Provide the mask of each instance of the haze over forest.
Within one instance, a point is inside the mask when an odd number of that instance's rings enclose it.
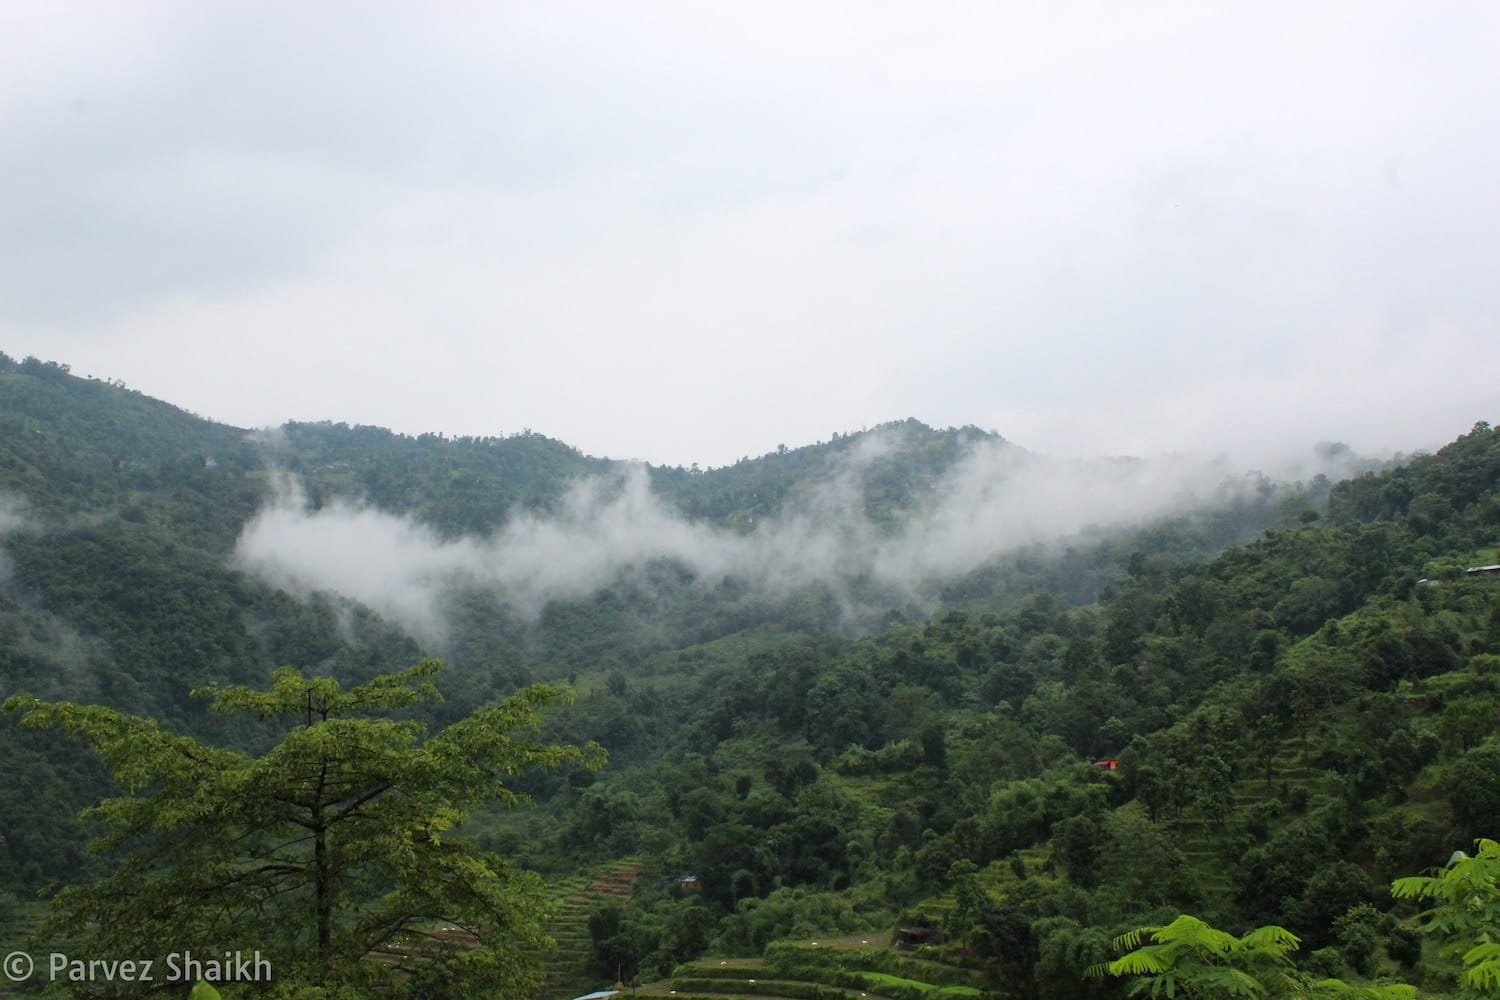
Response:
[[[904,424],[868,433],[797,489],[774,515],[733,529],[690,519],[652,491],[648,469],[632,464],[573,483],[551,512],[518,511],[493,533],[448,538],[411,516],[381,509],[356,497],[336,497],[312,511],[295,478],[281,477],[266,504],[245,527],[235,551],[238,563],[275,585],[303,592],[330,590],[359,600],[432,638],[443,632],[438,603],[446,586],[492,587],[531,619],[552,599],[580,599],[657,560],[668,560],[690,572],[706,591],[731,578],[770,596],[783,597],[815,583],[831,587],[845,604],[856,602],[848,587],[858,581],[931,606],[936,586],[1017,547],[1041,546],[1052,551],[1090,529],[1094,536],[1274,488],[1263,473],[1232,469],[1224,459],[1202,463],[1183,458],[1059,460],[1033,454],[1001,438],[972,431],[957,434],[951,464],[924,487],[909,515],[882,526],[867,511],[867,481],[886,457],[915,442]],[[1339,478],[1362,465],[1345,446],[1306,449],[1312,475]]]

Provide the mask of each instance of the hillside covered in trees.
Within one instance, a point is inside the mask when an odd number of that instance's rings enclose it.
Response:
[[[375,428],[306,423],[253,432],[221,426],[49,362],[0,358],[0,693],[106,706],[233,752],[264,753],[275,740],[252,720],[215,713],[194,688],[265,685],[282,664],[353,687],[440,656],[439,700],[400,711],[437,732],[537,681],[571,686],[577,700],[545,713],[544,741],[606,750],[604,767],[525,772],[510,783],[534,808],[475,810],[459,830],[466,842],[539,873],[561,904],[547,919],[560,948],[536,952],[552,997],[620,980],[682,995],[804,995],[880,982],[884,997],[927,993],[865,975],[929,985],[937,995],[1124,996],[1127,980],[1085,973],[1116,958],[1115,937],[1189,913],[1233,933],[1279,924],[1301,940],[1291,959],[1307,976],[1420,983],[1426,995],[1462,995],[1461,961],[1414,927],[1418,903],[1390,895],[1390,882],[1437,866],[1500,828],[1500,574],[1483,570],[1500,562],[1500,433],[1482,422],[1434,454],[1290,482],[1223,468],[1166,471],[1132,459],[1085,465],[1050,462],[979,428],[936,430],[913,421],[774,452],[720,469],[642,468],[591,457],[536,433],[489,439],[410,438]],[[89,852],[82,810],[120,790],[97,761],[59,730],[27,727],[0,715],[0,922],[11,945],[44,920],[56,891],[109,876],[119,856]],[[760,969],[759,980],[803,981],[803,993],[725,987],[717,969]],[[912,958],[883,947],[900,927],[941,930]],[[852,942],[847,963],[805,950],[822,939]],[[446,996],[419,975],[395,988]]]

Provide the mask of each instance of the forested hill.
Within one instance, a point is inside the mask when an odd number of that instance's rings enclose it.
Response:
[[[41,514],[100,512],[148,502],[191,522],[203,509],[171,511],[171,504],[196,505],[195,496],[212,499],[223,512],[222,523],[236,529],[264,497],[266,469],[275,467],[302,478],[314,506],[325,495],[355,497],[386,510],[412,514],[448,536],[495,529],[514,510],[546,507],[579,477],[608,472],[621,463],[587,456],[561,442],[529,431],[505,437],[406,436],[378,427],[296,422],[252,432],[208,421],[118,384],[73,376],[66,365],[29,358],[19,362],[0,354],[0,427],[5,439],[0,464],[0,490]],[[776,451],[714,470],[648,465],[654,489],[690,516],[732,526],[775,515],[799,484],[815,483],[836,474],[846,456],[871,432],[836,433],[826,442]],[[898,437],[900,447],[877,456],[868,479],[869,508],[877,513],[908,505],[951,466],[967,444],[996,436],[973,427],[936,431],[914,419],[875,429]]]
[[[41,515],[128,510],[147,506],[182,527],[193,527],[202,515],[214,514],[209,536],[226,549],[265,496],[267,469],[281,468],[304,477],[315,503],[325,491],[354,496],[391,509],[418,513],[442,530],[454,532],[497,524],[515,506],[537,505],[557,496],[574,477],[608,468],[609,463],[584,457],[574,449],[540,435],[452,440],[433,435],[411,438],[378,428],[335,424],[291,424],[256,433],[212,423],[118,385],[71,376],[65,366],[30,359],[17,363],[0,355],[0,418],[5,436],[0,488]]]
[[[237,749],[261,746],[265,731],[211,715],[187,692],[206,683],[261,685],[281,663],[358,682],[441,652],[443,702],[422,718],[441,726],[536,679],[573,683],[578,703],[551,716],[549,737],[602,743],[612,760],[601,773],[525,777],[537,810],[475,818],[468,834],[558,878],[588,866],[629,866],[639,889],[568,932],[587,937],[577,974],[656,978],[708,951],[754,957],[772,939],[934,922],[955,935],[944,959],[966,966],[995,992],[1031,997],[1120,994],[1079,970],[1106,957],[1111,934],[1189,909],[1236,928],[1273,920],[1294,928],[1330,972],[1399,972],[1423,961],[1381,884],[1442,860],[1468,837],[1500,833],[1500,580],[1472,568],[1500,563],[1500,433],[1481,423],[1435,454],[1338,482],[1229,476],[1187,500],[1141,492],[1140,462],[1071,467],[1045,461],[977,428],[935,430],[912,420],[710,470],[625,467],[536,434],[459,440],[332,424],[290,424],[268,432],[228,428],[55,364],[0,357],[0,693],[106,704]],[[0,921],[17,899],[105,873],[109,863],[86,855],[78,812],[112,787],[74,743],[0,715]],[[314,585],[280,589],[244,555],[245,532],[270,510],[300,532],[353,524],[360,547],[419,551],[452,578],[428,590],[420,573],[360,600]],[[582,585],[525,589],[595,549],[618,555]],[[1074,501],[1086,486],[1131,517],[1107,526]],[[685,897],[666,887],[684,871],[700,876],[702,891]],[[276,501],[283,472],[300,484],[306,504]],[[440,610],[441,627],[424,632],[412,604]],[[502,565],[517,552],[537,560],[516,579]],[[289,560],[310,533],[269,554]]]
[[[219,425],[115,383],[73,376],[65,364],[0,356],[0,691],[96,702],[149,715],[201,735],[219,735],[223,723],[187,694],[206,681],[260,683],[277,664],[297,663],[355,679],[403,666],[432,646],[360,605],[332,594],[291,596],[236,568],[232,554],[246,524],[267,503],[280,472],[296,477],[313,509],[338,497],[406,516],[448,539],[491,532],[517,511],[545,512],[581,478],[619,472],[620,465],[531,432],[496,438],[408,437],[374,427],[296,423],[263,432]],[[444,683],[453,714],[536,677],[572,677],[589,669],[629,669],[649,652],[776,621],[817,630],[841,615],[827,594],[769,601],[731,586],[709,595],[670,568],[653,568],[647,577],[615,582],[596,594],[552,604],[540,621],[521,621],[483,590],[450,595],[449,628],[439,649],[453,667]],[[0,885],[32,890],[82,869],[82,834],[72,816],[105,788],[96,772],[59,738],[17,731],[10,718],[0,718],[0,751],[23,779],[0,787],[0,811],[11,825],[0,845]],[[804,488],[826,483],[868,435],[856,433],[711,470],[650,468],[653,490],[688,516],[734,532],[775,514]],[[970,442],[989,437],[976,429],[936,431],[910,420],[881,432],[899,445],[871,457],[862,487],[868,514],[882,524],[915,505]]]
[[[650,983],[703,953],[753,957],[775,941],[872,937],[892,927],[934,925],[955,936],[910,975],[952,976],[930,960],[981,970],[996,995],[1035,998],[1124,997],[1127,982],[1083,975],[1116,955],[1109,941],[1132,928],[1165,924],[1187,911],[1237,934],[1263,923],[1286,927],[1301,940],[1300,975],[1422,982],[1425,996],[1471,995],[1453,986],[1458,964],[1423,946],[1412,906],[1389,895],[1391,880],[1434,867],[1500,826],[1500,576],[1482,569],[1500,563],[1500,434],[1483,423],[1434,455],[1334,486],[1326,516],[1310,509],[1258,540],[1197,564],[1162,553],[1120,552],[1124,573],[1100,602],[1073,606],[1043,591],[989,613],[950,611],[857,640],[745,636],[658,658],[637,674],[607,677],[560,726],[614,719],[616,747],[670,725],[674,735],[663,758],[563,792],[524,829],[495,835],[542,866],[631,856],[650,873],[694,872],[702,882],[701,896],[645,889],[624,904],[603,900],[590,923],[596,982],[622,969]],[[893,968],[866,954],[790,960],[780,944],[740,974],[823,980]],[[1281,992],[1242,983],[1245,996],[1377,996],[1373,993]],[[668,981],[686,990],[723,963],[707,960]]]
[[[877,427],[873,432],[835,433],[829,441],[791,449],[781,446],[774,452],[758,458],[743,458],[732,465],[704,472],[676,467],[652,467],[652,488],[688,514],[742,529],[761,519],[776,516],[799,488],[824,482],[845,467],[852,452],[878,434],[897,443],[871,457],[862,480],[865,512],[880,523],[891,523],[920,504],[928,490],[947,473],[971,445],[981,442],[1004,443],[996,434],[973,427],[934,430],[914,418]]]

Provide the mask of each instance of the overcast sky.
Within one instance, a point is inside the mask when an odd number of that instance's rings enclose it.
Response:
[[[979,424],[1031,448],[1064,454],[1262,451],[1338,438],[1368,452],[1436,446],[1500,411],[1500,5],[1485,2],[1195,3],[438,3],[0,2],[0,351],[53,359],[241,427],[317,418],[459,434],[548,433],[597,455],[709,466],[910,415],[936,425]]]

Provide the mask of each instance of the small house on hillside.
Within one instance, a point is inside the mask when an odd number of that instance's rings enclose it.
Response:
[[[1119,769],[1120,760],[1113,758],[1096,758],[1091,761],[1094,766],[1113,771]]]
[[[894,943],[896,947],[911,950],[923,945],[938,945],[947,941],[947,935],[943,931],[927,927],[907,927],[898,929],[896,933]]]

